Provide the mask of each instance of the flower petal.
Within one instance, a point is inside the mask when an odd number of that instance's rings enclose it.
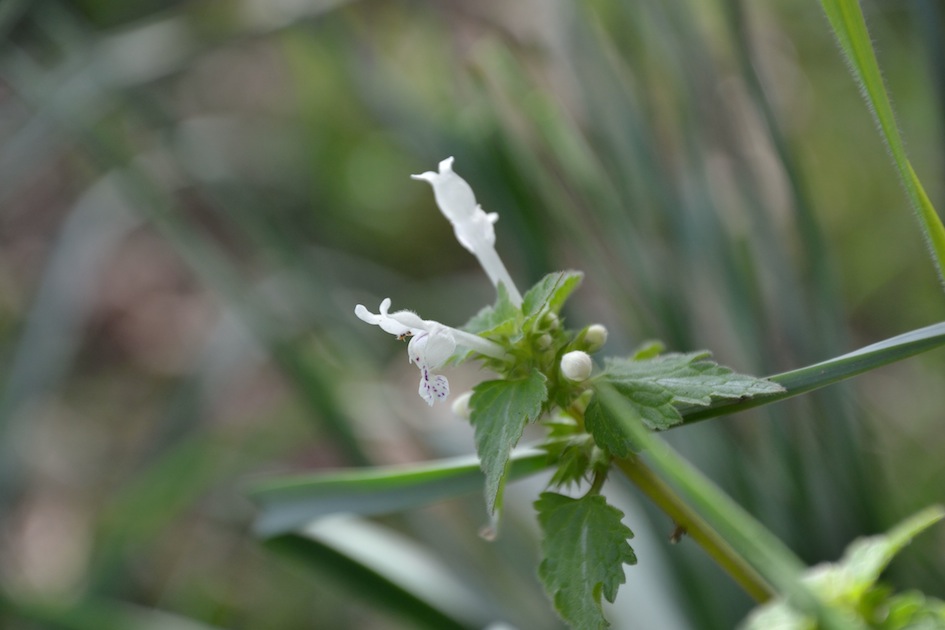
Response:
[[[433,374],[427,366],[421,364],[421,376],[418,393],[431,407],[438,400],[443,402],[449,395],[449,385],[448,380],[444,375]]]
[[[469,184],[462,178],[452,171],[453,156],[439,162],[439,173],[428,171],[418,175],[411,175],[412,178],[429,182],[433,188],[437,204],[445,216],[452,222],[462,221],[471,217],[478,208],[473,190]]]
[[[355,313],[358,318],[367,323],[381,327],[384,331],[396,336],[400,336],[414,333],[414,329],[403,320],[413,321],[402,316],[409,311],[401,311],[389,316],[388,311],[391,299],[387,298],[380,303],[379,314],[375,314],[368,311],[363,305],[358,304],[355,309]],[[416,314],[411,313],[415,319],[423,323]]]
[[[424,365],[434,369],[442,365],[455,352],[457,344],[448,328],[435,322],[428,322],[431,326],[429,332],[422,332],[412,338],[408,346],[409,361],[420,366]]]

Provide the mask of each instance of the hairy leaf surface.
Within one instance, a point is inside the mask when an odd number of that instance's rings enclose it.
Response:
[[[539,568],[539,576],[557,611],[566,622],[576,629],[595,630],[609,626],[601,610],[601,595],[611,602],[615,600],[619,585],[625,582],[623,564],[636,564],[637,558],[627,540],[633,537],[633,532],[622,523],[623,512],[607,504],[603,496],[597,495],[576,499],[547,491],[541,495],[535,506],[544,537],[542,543],[543,560]]]
[[[477,450],[486,479],[485,488],[486,503],[491,515],[501,507],[502,492],[508,471],[510,453],[521,437],[526,424],[537,419],[541,412],[542,406],[548,395],[545,375],[534,369],[527,378],[515,380],[496,380],[483,382],[475,387],[470,401],[471,411],[470,419],[473,426]]]
[[[673,353],[642,359],[607,359],[603,373],[595,379],[610,385],[630,403],[639,414],[645,425],[652,430],[663,430],[683,422],[676,405],[708,406],[714,399],[743,399],[766,394],[775,394],[784,391],[782,386],[771,381],[735,372],[710,360],[710,353],[703,351],[684,354]],[[599,445],[620,457],[626,457],[634,449],[622,433],[614,428],[614,421],[595,395],[586,412],[586,425]]]

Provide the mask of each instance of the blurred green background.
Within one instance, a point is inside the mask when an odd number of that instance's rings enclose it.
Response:
[[[768,374],[800,367],[941,319],[944,299],[896,176],[816,2],[722,0],[654,2],[346,2],[339,0],[1,1],[0,8],[0,626],[6,628],[413,628],[422,622],[410,606],[377,593],[344,563],[303,563],[254,540],[246,484],[266,474],[427,460],[473,451],[471,431],[443,405],[430,409],[420,399],[402,345],[353,317],[357,302],[373,308],[386,297],[429,318],[458,326],[494,297],[493,289],[436,209],[428,186],[408,179],[450,155],[486,210],[499,212],[498,249],[523,290],[553,269],[580,268],[587,278],[566,312],[573,327],[600,321],[611,331],[606,354],[625,354],[645,339],[660,338],[673,350],[711,349],[719,361],[743,372]],[[925,504],[945,500],[943,354],[939,350],[802,399],[671,432],[668,439],[810,563],[836,558],[853,537],[881,531]],[[442,563],[474,606],[460,625],[552,629],[557,623],[535,577],[538,546],[531,505],[540,480],[510,487],[508,523],[495,544],[477,538],[486,517],[479,495],[377,521]],[[672,524],[614,479],[607,491],[626,512],[640,558],[610,615],[615,627],[731,628],[752,604],[690,541],[668,545]],[[937,208],[944,207],[945,8],[936,0],[871,1],[863,5],[914,164]],[[896,560],[888,577],[897,586],[945,596],[945,534],[937,527]],[[485,377],[472,366],[449,371],[456,394]]]

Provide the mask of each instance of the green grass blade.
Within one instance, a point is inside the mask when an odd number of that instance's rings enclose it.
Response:
[[[291,533],[273,537],[263,543],[268,549],[293,561],[304,565],[324,577],[342,585],[350,592],[358,594],[370,607],[385,609],[410,622],[410,627],[421,628],[447,628],[461,630],[482,626],[460,619],[456,611],[447,610],[454,605],[454,601],[440,600],[435,603],[408,588],[399,580],[387,575],[369,562],[362,562],[330,542],[303,533]],[[434,583],[429,586],[434,589],[438,584]]]
[[[261,508],[255,526],[257,534],[263,537],[272,537],[297,529],[317,518],[330,514],[344,512],[366,515],[375,515],[397,512],[465,494],[481,491],[484,482],[478,458],[470,456],[434,462],[426,465],[347,470],[279,478],[265,481],[250,490],[251,497]],[[510,480],[536,473],[550,466],[548,453],[535,449],[518,449],[511,454]]]
[[[898,128],[861,9],[857,0],[820,0],[846,59],[888,148],[918,219],[941,281],[945,284],[945,227],[930,201],[909,160]]]
[[[706,407],[686,407],[679,410],[687,424],[756,407],[799,395],[814,390],[915,355],[945,345],[945,321],[908,332],[865,347],[847,354],[802,368],[768,377],[773,381],[783,386],[785,392],[738,401],[718,401]]]

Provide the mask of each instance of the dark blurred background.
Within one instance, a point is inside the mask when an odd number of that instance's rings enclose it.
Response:
[[[659,2],[236,0],[1,1],[0,6],[0,626],[6,628],[415,628],[409,608],[387,605],[336,566],[302,566],[253,539],[246,484],[267,474],[428,460],[473,451],[471,431],[443,405],[430,409],[416,396],[416,374],[399,343],[352,316],[356,302],[374,308],[382,299],[456,326],[494,299],[493,289],[436,209],[428,185],[408,179],[451,154],[486,210],[498,212],[498,249],[523,290],[553,269],[580,268],[587,278],[565,313],[574,328],[600,321],[612,332],[604,353],[625,354],[645,339],[660,338],[672,350],[712,349],[719,361],[747,373],[770,374],[803,366],[942,319],[943,295],[891,164],[816,2],[720,0]],[[835,559],[852,538],[880,531],[944,495],[942,354],[935,351],[793,402],[672,431],[667,438],[810,563]],[[496,544],[476,537],[486,519],[480,496],[374,521],[445,565],[480,609],[472,618],[537,629],[557,624],[535,577],[537,538],[531,506],[542,480],[510,488],[508,523]],[[608,491],[626,512],[640,558],[610,615],[615,627],[730,628],[752,604],[691,542],[668,546],[671,524],[615,479]],[[863,5],[914,165],[937,208],[944,207],[945,10],[939,1],[869,1]],[[939,526],[897,559],[887,577],[897,586],[945,597],[945,536]],[[448,372],[457,394],[485,377],[472,365]]]

